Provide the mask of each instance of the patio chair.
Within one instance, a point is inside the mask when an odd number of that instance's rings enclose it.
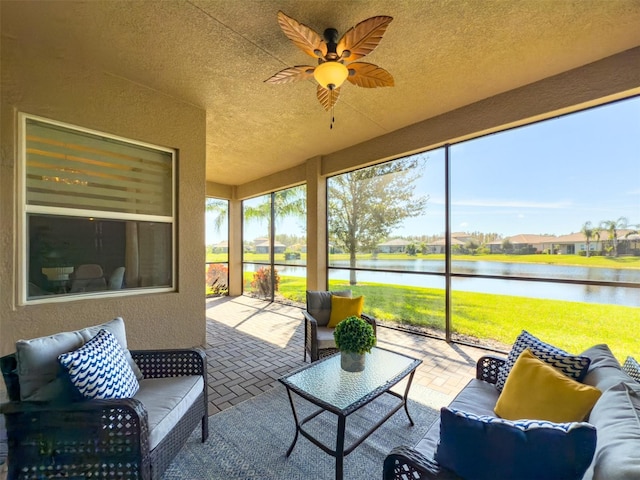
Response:
[[[65,478],[70,479],[160,480],[164,472],[197,426],[201,424],[201,442],[208,439],[207,361],[203,351],[197,348],[162,350],[128,350],[123,319],[119,317],[108,323],[30,340],[19,340],[16,345],[16,352],[0,358],[0,367],[10,402],[0,404],[0,413],[5,416],[8,444],[8,480]],[[131,398],[85,398],[71,383],[70,377],[60,373],[59,355],[88,346],[100,332],[109,332],[119,346],[123,361],[129,364],[140,388]],[[92,375],[87,374],[87,383],[106,378],[116,355],[109,355],[101,361],[94,351],[86,356],[91,365]],[[97,373],[102,368],[108,372]]]
[[[101,266],[96,264],[84,264],[77,267],[73,273],[70,291],[71,293],[97,291],[103,290],[107,290],[107,283]]]
[[[329,321],[331,314],[331,296],[351,297],[351,290],[344,291],[307,291],[307,309],[303,310],[303,314],[305,322],[305,338],[304,361],[306,361],[308,353],[311,363],[338,351],[333,335],[334,328],[328,327]],[[375,319],[362,313],[361,317],[372,325],[375,335],[377,326]]]
[[[118,290],[122,288],[124,279],[125,267],[121,266],[116,268],[114,270],[109,278],[108,285],[108,290]]]

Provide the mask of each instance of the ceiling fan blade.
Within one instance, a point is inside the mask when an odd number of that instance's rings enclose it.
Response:
[[[386,70],[373,64],[362,62],[356,62],[348,65],[349,72],[348,81],[357,86],[368,88],[382,87],[389,86],[394,86],[394,80],[392,75]]]
[[[340,88],[335,88],[331,90],[323,88],[322,86],[318,85],[317,88],[317,97],[319,101],[326,111],[328,111],[337,103],[340,93]]]
[[[326,45],[319,34],[307,26],[298,22],[280,11],[278,13],[278,22],[284,34],[299,48],[312,57],[317,58],[323,58],[327,53],[327,49]]]
[[[338,55],[341,56],[345,53],[350,53],[347,57],[346,54],[343,58],[350,61],[356,60],[363,57],[371,52],[377,47],[393,17],[387,16],[376,16],[365,20],[348,30],[342,37],[339,42],[336,50]]]
[[[282,70],[266,80],[265,83],[281,84],[290,83],[301,80],[305,80],[313,77],[313,74],[315,67],[311,66],[295,66]]]

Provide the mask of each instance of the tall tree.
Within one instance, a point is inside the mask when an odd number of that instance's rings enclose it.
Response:
[[[356,254],[361,251],[371,251],[407,218],[420,215],[426,207],[428,196],[415,196],[416,180],[420,177],[424,160],[418,157],[394,161],[336,176],[329,180],[328,222],[331,239],[349,254],[350,264],[350,285],[356,285]]]
[[[609,240],[611,242],[613,249],[613,253],[616,258],[618,255],[618,239],[617,234],[618,230],[627,228],[628,224],[628,219],[625,217],[620,217],[616,220],[606,220],[601,222],[601,227],[608,232]]]
[[[591,239],[595,236],[596,229],[593,227],[591,222],[587,220],[583,225],[581,229],[581,233],[585,236],[586,242],[586,257],[590,257],[590,243]]]

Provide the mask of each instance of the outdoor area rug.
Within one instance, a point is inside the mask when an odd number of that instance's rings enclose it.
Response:
[[[284,456],[295,435],[295,426],[286,390],[281,384],[273,389],[214,415],[209,418],[209,440],[203,444],[200,440],[200,427],[196,429],[164,475],[163,480],[192,479],[228,480],[335,479],[335,459],[300,435],[293,451],[288,458]],[[424,434],[439,414],[439,407],[448,404],[452,398],[419,385],[412,385],[408,409],[416,425],[412,428],[402,408],[344,459],[344,480],[367,480],[381,478],[384,458],[394,446],[414,445]],[[386,394],[346,418],[345,446],[351,445],[353,440],[384,415],[397,399]],[[304,427],[334,449],[338,417],[325,411]],[[294,400],[299,417],[304,417],[318,408],[294,395]]]

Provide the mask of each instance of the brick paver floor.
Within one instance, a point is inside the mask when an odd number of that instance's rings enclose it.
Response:
[[[303,340],[304,332],[301,309],[297,307],[267,302],[245,296],[208,299],[206,306],[207,328],[207,347],[209,391],[209,414],[211,415],[261,393],[275,386],[278,378],[303,365],[304,344]],[[449,344],[444,341],[382,327],[378,331],[378,346],[403,353],[424,360],[414,376],[414,382],[452,397],[475,375],[475,365],[478,358],[487,353],[484,349],[455,344]]]
[[[304,326],[300,307],[265,302],[247,296],[214,298],[206,300],[207,334],[207,343],[209,414],[211,415],[268,390],[275,386],[278,378],[303,365],[303,346]],[[482,349],[454,344],[448,344],[444,341],[383,327],[378,329],[378,346],[404,353],[423,360],[414,377],[414,382],[440,392],[451,398],[475,375],[475,361],[486,352]],[[6,478],[6,465],[0,464],[0,480]]]

